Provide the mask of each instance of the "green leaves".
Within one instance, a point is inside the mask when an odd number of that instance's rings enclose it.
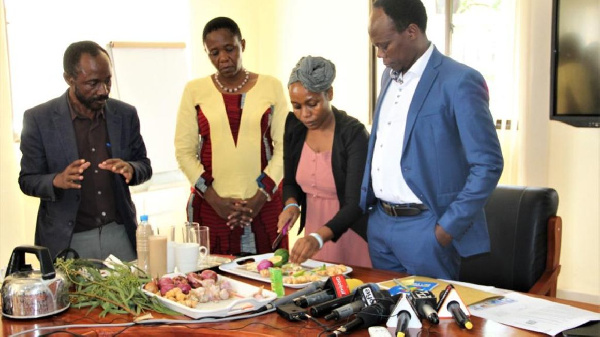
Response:
[[[151,311],[172,315],[179,314],[167,308],[155,298],[145,294],[142,289],[143,285],[151,280],[143,273],[140,278],[132,270],[137,268],[128,262],[121,265],[113,265],[114,269],[105,269],[102,274],[98,266],[97,261],[80,259],[57,259],[54,266],[63,272],[73,285],[69,294],[73,308],[84,308],[89,307],[88,313],[99,306],[103,311],[98,315],[103,318],[108,314],[130,314],[138,317],[142,312]]]

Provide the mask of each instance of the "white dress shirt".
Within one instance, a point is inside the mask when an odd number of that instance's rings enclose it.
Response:
[[[393,204],[414,203],[422,203],[409,187],[404,178],[400,167],[408,112],[414,94],[421,77],[433,51],[433,42],[426,51],[412,66],[406,73],[400,75],[397,81],[392,80],[385,93],[379,112],[379,118],[376,133],[376,141],[373,153],[371,170],[372,184],[375,196],[379,199]]]

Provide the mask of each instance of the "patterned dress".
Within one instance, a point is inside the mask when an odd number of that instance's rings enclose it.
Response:
[[[186,86],[179,111],[175,144],[177,158],[181,168],[193,185],[187,208],[188,219],[210,227],[211,254],[238,254],[243,251],[241,238],[244,230],[238,227],[232,230],[226,224],[226,220],[220,218],[214,210],[203,198],[203,194],[208,186],[212,186],[221,197],[249,199],[261,187],[271,195],[272,200],[266,203],[253,221],[251,227],[256,243],[255,252],[259,254],[271,251],[271,245],[276,236],[278,216],[282,208],[281,193],[278,187],[282,174],[282,141],[283,125],[285,121],[286,105],[279,82],[270,77],[261,75],[255,86],[246,93],[240,94],[222,94],[215,87],[209,77],[193,81]],[[287,248],[287,240],[283,240],[281,247]],[[187,123],[194,123],[192,129]]]

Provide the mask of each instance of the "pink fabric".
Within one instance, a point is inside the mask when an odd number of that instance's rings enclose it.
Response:
[[[305,142],[298,165],[296,180],[306,194],[307,204],[306,224],[304,230],[304,236],[314,232],[333,218],[340,208],[337,196],[331,161],[331,152],[315,153]],[[361,237],[352,230],[348,230],[335,243],[331,241],[325,243],[323,247],[312,259],[323,261],[371,268],[371,264],[367,244]]]

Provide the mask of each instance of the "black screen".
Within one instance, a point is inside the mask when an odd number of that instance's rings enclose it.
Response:
[[[551,119],[558,120],[578,127],[600,127],[600,0],[553,0],[551,86]]]

